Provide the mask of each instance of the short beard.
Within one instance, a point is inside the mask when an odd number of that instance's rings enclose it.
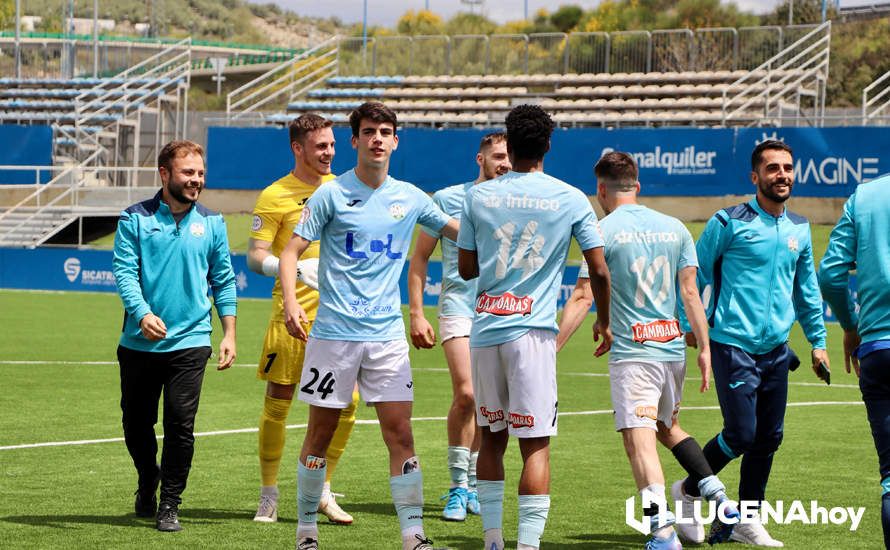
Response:
[[[786,196],[780,196],[774,193],[771,185],[765,185],[759,184],[758,187],[763,195],[767,198],[775,202],[779,203],[783,203],[789,199],[793,188],[790,184],[789,186],[789,194]]]
[[[174,199],[183,204],[192,204],[196,202],[198,198],[192,199],[183,194],[182,189],[175,189],[172,187],[167,187],[170,194]],[[201,189],[200,187],[198,190],[198,196],[200,195]]]

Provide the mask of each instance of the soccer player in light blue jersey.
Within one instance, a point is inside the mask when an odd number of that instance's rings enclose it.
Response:
[[[477,465],[478,493],[481,506],[485,550],[503,550],[504,544],[502,529],[504,482],[503,458],[510,434],[518,438],[523,465],[519,486],[518,550],[538,549],[550,507],[550,477],[549,438],[557,432],[556,342],[556,302],[571,237],[577,240],[589,266],[598,314],[593,339],[603,339],[597,353],[606,353],[612,340],[609,324],[609,272],[604,259],[602,241],[596,229],[596,217],[586,196],[575,188],[543,173],[543,157],[549,149],[554,124],[548,114],[536,106],[522,105],[513,109],[506,118],[508,152],[513,170],[496,179],[476,185],[467,192],[460,224],[458,262],[459,274],[466,280],[476,279],[475,315],[470,337],[473,386],[482,441]]]
[[[353,147],[357,150],[357,167],[332,181],[321,185],[307,202],[290,241],[281,254],[279,266],[286,326],[291,335],[308,341],[298,397],[310,405],[309,419],[298,468],[298,504],[297,549],[304,550],[318,549],[317,510],[322,493],[326,466],[325,454],[335,430],[341,410],[349,405],[356,382],[363,400],[375,406],[389,456],[391,492],[400,524],[403,550],[430,550],[432,542],[425,536],[422,524],[423,487],[419,461],[415,453],[411,425],[413,386],[398,283],[416,222],[455,240],[459,222],[448,217],[419,188],[388,176],[389,158],[398,145],[396,114],[380,103],[364,103],[350,115]],[[297,260],[313,240],[320,240],[319,285],[319,309],[307,339],[307,320],[295,294]]]
[[[664,477],[657,452],[656,440],[669,448],[683,467],[701,478],[701,493],[719,504],[728,500],[723,485],[712,472],[698,443],[679,426],[678,417],[686,370],[684,341],[677,312],[679,294],[697,339],[704,343],[698,357],[702,391],[709,389],[710,363],[707,322],[696,283],[697,259],[693,239],[681,221],[638,204],[637,199],[640,188],[637,166],[632,157],[624,152],[608,152],[595,165],[598,202],[608,215],[598,223],[605,243],[605,256],[612,278],[611,293],[613,342],[609,358],[609,378],[616,430],[620,432],[652,534],[646,549],[675,549],[681,547],[673,528],[677,518],[666,506]],[[559,350],[587,315],[592,301],[588,270],[582,265],[577,284],[563,311],[557,345]],[[726,541],[731,531],[731,526],[716,524],[709,542]],[[682,535],[696,543],[704,542],[704,531],[691,536],[680,529]],[[733,506],[728,513],[738,515]]]
[[[811,234],[807,219],[786,209],[785,201],[790,197],[794,181],[792,149],[784,142],[768,140],[756,146],[751,155],[751,180],[757,189],[754,200],[718,211],[709,221],[696,246],[700,266],[698,280],[708,314],[710,344],[715,385],[724,422],[722,430],[706,444],[703,450],[713,471],[717,474],[734,459],[740,457],[739,501],[763,502],[775,454],[782,441],[788,386],[788,374],[801,363],[787,344],[792,323],[798,320],[811,346],[812,365],[818,376],[820,363],[828,368],[821,297],[814,267]],[[760,546],[781,547],[782,543],[771,536],[762,524],[758,513],[749,520],[740,523],[732,530],[732,540]],[[698,479],[690,475],[682,485],[684,501],[699,496]]]
[[[844,331],[843,345],[846,371],[850,372],[851,363],[859,377],[859,383],[879,460],[882,490],[882,523],[885,547],[890,548],[890,176],[885,176],[875,181],[859,185],[845,204],[842,215],[832,232],[827,250],[820,263],[819,280],[823,297],[829,303]],[[856,269],[859,307],[858,314],[848,288],[850,271]]]
[[[468,512],[479,515],[479,504],[476,489],[476,464],[480,442],[480,434],[476,427],[470,363],[469,339],[475,296],[475,284],[461,279],[457,267],[457,243],[446,238],[442,241],[442,283],[438,305],[439,333],[452,381],[453,399],[447,418],[448,453],[447,462],[452,480],[442,518],[449,521],[464,521]],[[423,314],[423,291],[426,280],[429,259],[441,237],[440,233],[424,229],[418,236],[409,266],[408,279],[410,311],[410,333],[415,348],[433,348],[436,340],[435,332]],[[460,219],[466,192],[474,185],[505,174],[511,168],[506,149],[506,134],[499,132],[484,135],[475,159],[480,169],[476,180],[444,188],[433,195],[433,201],[449,216]]]

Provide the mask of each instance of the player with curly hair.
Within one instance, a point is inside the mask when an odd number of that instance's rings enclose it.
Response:
[[[556,343],[556,301],[571,237],[577,239],[589,267],[598,316],[594,329],[594,339],[603,338],[596,355],[606,353],[612,340],[609,324],[609,272],[604,259],[603,242],[596,228],[596,216],[583,192],[543,172],[543,158],[549,150],[554,123],[547,113],[537,106],[523,105],[514,108],[506,118],[507,148],[513,171],[487,182],[480,183],[467,191],[458,240],[458,271],[465,280],[478,278],[470,341],[473,387],[476,400],[476,416],[482,435],[477,467],[477,489],[481,508],[486,550],[504,549],[502,529],[504,482],[504,455],[510,434],[518,438],[523,465],[519,486],[518,550],[538,549],[550,507],[550,437],[557,432]]]

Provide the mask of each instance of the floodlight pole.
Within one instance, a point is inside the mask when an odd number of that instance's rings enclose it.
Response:
[[[528,0],[524,0],[524,20],[528,21]]]
[[[98,55],[99,51],[98,42],[98,0],[94,0],[93,5],[93,15],[94,13],[93,22],[93,77],[98,78]]]
[[[363,20],[362,24],[363,42],[363,50],[366,50],[367,42],[367,0],[363,0]]]
[[[20,44],[21,6],[21,0],[15,0],[15,45],[14,49],[15,65],[15,78],[21,78],[21,48]]]
[[[793,18],[794,0],[789,0],[788,26],[789,24],[789,26],[793,24]]]

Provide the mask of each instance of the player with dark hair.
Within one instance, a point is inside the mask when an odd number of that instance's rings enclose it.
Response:
[[[885,176],[874,181],[857,185],[854,193],[846,202],[841,216],[832,232],[827,250],[820,263],[819,278],[822,294],[831,307],[844,331],[843,346],[846,371],[850,373],[851,364],[859,378],[859,383],[878,456],[882,491],[882,509],[881,516],[885,547],[890,549],[890,267],[890,176]],[[849,291],[849,275],[854,268],[857,277],[858,313]]]
[[[443,512],[443,519],[451,521],[463,521],[468,513],[479,514],[479,506],[476,488],[476,465],[479,447],[479,433],[476,428],[470,362],[469,336],[472,323],[475,285],[464,281],[457,272],[457,246],[455,242],[424,228],[418,236],[410,263],[408,277],[410,312],[410,331],[413,344],[418,348],[432,348],[435,343],[435,332],[423,314],[423,289],[426,279],[429,259],[438,242],[442,238],[442,285],[438,306],[440,335],[452,382],[453,398],[447,417],[448,451],[447,459],[451,480],[451,486]],[[498,132],[487,134],[482,138],[476,158],[479,171],[476,180],[448,187],[433,194],[433,202],[454,219],[460,218],[466,192],[475,185],[507,173],[511,169],[506,149],[506,134]]]
[[[189,141],[170,141],[157,157],[162,188],[153,198],[130,206],[121,215],[115,235],[113,273],[126,314],[117,352],[120,368],[121,406],[125,442],[139,476],[134,509],[141,518],[155,516],[158,531],[181,531],[178,512],[194,454],[194,424],[206,365],[211,353],[211,302],[207,294],[210,290],[224,333],[219,346],[218,370],[230,368],[236,356],[236,288],[224,219],[197,202],[205,183],[204,151],[199,145]],[[156,465],[157,441],[154,429],[158,414],[158,402],[163,392],[164,441],[160,466]],[[160,505],[155,494],[160,483]]]
[[[308,424],[298,467],[298,507],[297,546],[299,550],[318,549],[317,511],[325,476],[327,450],[341,416],[341,410],[349,406],[356,382],[364,401],[375,406],[384,441],[389,453],[390,486],[400,525],[403,550],[431,550],[422,525],[423,486],[420,465],[415,452],[411,424],[413,383],[404,331],[398,282],[416,222],[453,239],[457,236],[458,222],[445,215],[422,190],[388,175],[391,154],[398,146],[396,114],[380,103],[364,103],[349,116],[353,131],[352,146],[358,151],[356,168],[319,187],[305,206],[291,239],[281,253],[280,276],[282,285],[285,325],[292,336],[307,341],[308,319],[296,296],[297,262],[313,241],[320,241],[318,313],[309,333],[298,398],[310,404]]]
[[[656,440],[670,449],[684,469],[702,479],[698,485],[702,494],[724,507],[724,516],[737,517],[738,513],[734,506],[730,509],[724,486],[711,470],[698,443],[680,427],[678,420],[686,371],[685,348],[679,320],[676,314],[679,294],[697,340],[703,343],[698,358],[702,393],[710,387],[710,354],[707,323],[696,283],[697,261],[693,239],[681,221],[638,204],[640,188],[636,163],[628,153],[614,151],[604,154],[594,167],[597,183],[597,200],[607,215],[598,223],[605,242],[605,258],[611,272],[629,275],[612,279],[611,291],[613,342],[609,358],[610,389],[616,428],[621,434],[632,472],[650,523],[649,549],[672,549],[681,546],[674,531],[675,516],[666,506],[664,477],[656,447]],[[588,270],[582,265],[574,292],[564,307],[556,349],[561,348],[587,315],[592,301]],[[732,529],[731,525],[716,523],[708,542],[727,541]],[[687,539],[700,543],[704,540],[703,532]],[[677,524],[682,536],[684,526]]]
[[[609,324],[609,272],[604,259],[602,241],[596,229],[596,217],[584,193],[543,173],[543,157],[548,152],[554,124],[548,114],[537,106],[522,105],[511,110],[506,120],[508,153],[513,171],[467,190],[458,241],[458,269],[464,280],[476,280],[475,314],[470,337],[473,386],[482,441],[477,466],[478,486],[486,550],[503,550],[504,543],[502,527],[504,480],[503,458],[510,434],[518,438],[524,467],[519,482],[519,511],[518,550],[538,549],[550,507],[550,461],[549,438],[557,432],[556,349],[556,300],[571,237],[577,239],[590,269],[598,313],[593,339],[603,338],[596,354],[606,353],[612,340]]]
[[[739,501],[763,501],[774,455],[782,442],[789,374],[800,362],[787,343],[792,324],[797,318],[812,346],[812,367],[821,378],[820,368],[828,369],[822,306],[814,265],[810,228],[807,219],[787,210],[784,203],[790,197],[794,181],[792,152],[788,144],[768,139],[753,150],[751,180],[756,189],[756,197],[748,202],[718,211],[708,222],[696,246],[700,266],[698,280],[708,314],[712,363],[716,388],[724,422],[723,430],[706,444],[703,450],[714,473],[718,473],[733,459],[741,457]],[[780,547],[782,543],[772,538],[756,515],[747,522],[744,518],[733,530],[731,540],[762,546]],[[684,482],[679,481],[672,486],[672,498],[691,507],[695,498],[700,496],[698,475],[690,475]],[[687,343],[696,344],[695,338],[687,333]]]
[[[253,271],[276,279],[272,294],[273,306],[257,370],[257,378],[267,381],[263,407],[259,425],[259,450],[261,477],[261,492],[255,522],[277,522],[279,496],[277,479],[285,443],[286,423],[296,385],[300,378],[305,351],[305,342],[290,337],[285,326],[279,274],[279,255],[290,238],[304,206],[319,185],[334,178],[330,169],[335,153],[335,143],[330,120],[314,114],[304,114],[289,123],[290,148],[294,158],[293,170],[264,189],[258,198],[254,210],[247,257],[248,267]],[[335,523],[350,524],[354,519],[339,507],[330,489],[330,482],[354,425],[358,394],[354,392],[352,402],[343,410],[328,451],[326,477],[319,510]],[[314,320],[318,306],[317,280],[301,278],[296,287],[297,296],[310,322]],[[302,256],[303,267],[299,274],[306,276],[318,272],[311,267],[318,262],[319,246],[314,241]]]

